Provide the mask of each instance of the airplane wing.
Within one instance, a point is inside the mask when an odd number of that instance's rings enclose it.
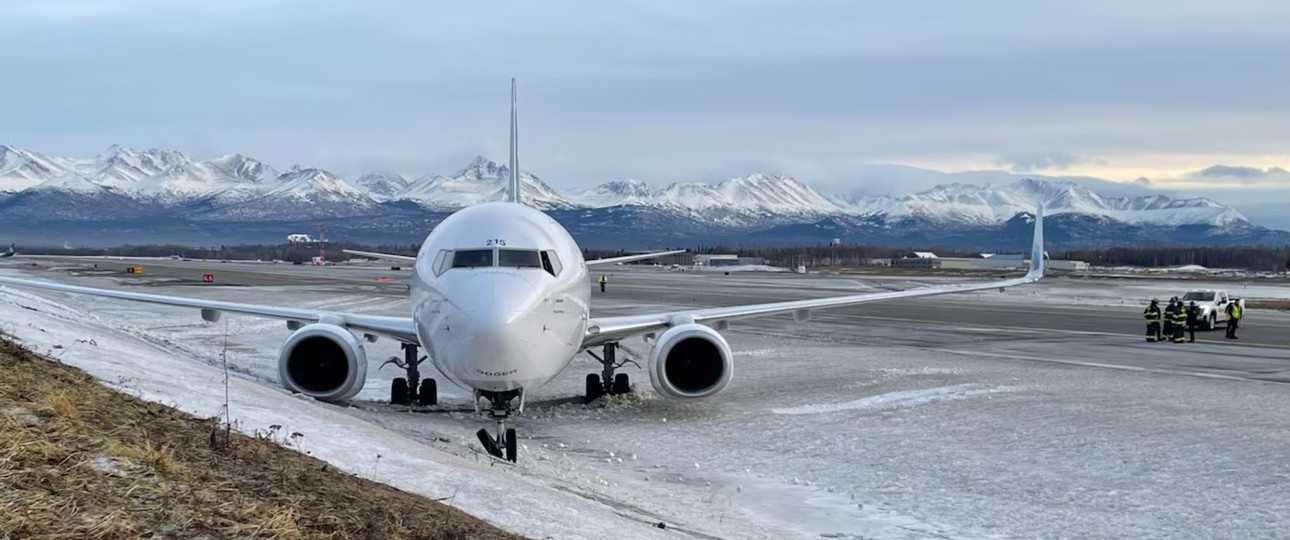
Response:
[[[210,315],[224,312],[308,323],[321,322],[333,324],[362,332],[385,335],[404,342],[416,342],[416,336],[412,318],[341,313],[285,307],[266,306],[123,291],[93,288],[43,281],[4,277],[0,277],[0,285],[9,285],[157,304],[202,309],[202,316],[208,320],[216,320]]]
[[[732,320],[788,313],[793,313],[798,320],[805,320],[812,310],[837,308],[879,301],[1005,288],[1039,281],[1044,275],[1043,226],[1043,207],[1036,212],[1029,270],[1024,276],[1005,280],[933,286],[907,290],[747,305],[689,310],[652,314],[595,318],[590,321],[582,344],[584,348],[615,342],[637,335],[653,333],[679,324],[702,323],[722,329]]]
[[[398,255],[352,250],[342,250],[343,253],[360,256],[402,262],[414,263],[417,257]]]
[[[616,257],[591,260],[585,262],[587,266],[618,263],[649,259],[667,255],[685,252],[687,250],[675,250],[648,254],[636,255],[632,255]]]

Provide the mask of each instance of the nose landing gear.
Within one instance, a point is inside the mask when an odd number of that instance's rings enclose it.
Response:
[[[407,378],[395,378],[391,387],[391,403],[395,405],[409,405],[413,403],[424,406],[437,405],[437,384],[434,378],[420,379],[419,365],[429,357],[422,356],[418,358],[418,348],[416,344],[408,343],[403,343],[404,358],[392,357],[381,365],[393,364],[406,370]],[[418,379],[420,384],[418,389]]]
[[[496,421],[496,436],[491,435],[487,429],[480,429],[476,435],[487,452],[495,457],[504,459],[513,463],[517,462],[518,452],[518,446],[516,430],[505,426],[506,421],[514,411],[512,404],[514,400],[518,398],[520,403],[519,410],[523,408],[523,397],[522,390],[514,390],[503,392],[490,392],[477,390],[475,398],[477,408],[479,398],[483,397],[490,402],[490,410],[489,415]]]
[[[618,362],[616,358],[616,349],[622,349],[633,356],[637,356],[629,350],[617,343],[611,343],[603,346],[602,355],[598,356],[589,350],[586,352],[602,364],[602,374],[588,374],[586,377],[584,403],[590,403],[605,395],[618,395],[632,392],[628,374],[624,373],[615,374],[615,370],[629,363],[638,366],[635,361],[628,359]]]

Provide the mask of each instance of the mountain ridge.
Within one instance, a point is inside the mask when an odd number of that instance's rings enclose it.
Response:
[[[1102,194],[1075,181],[1022,178],[1011,182],[949,183],[905,195],[824,194],[785,173],[756,173],[714,182],[675,182],[657,187],[638,180],[613,180],[586,189],[559,191],[528,170],[519,171],[525,203],[559,215],[571,230],[587,236],[617,229],[615,219],[625,222],[624,235],[676,239],[688,234],[736,239],[745,237],[769,240],[832,228],[900,243],[901,234],[955,237],[961,232],[1003,230],[1017,215],[1032,212],[1041,202],[1050,216],[1067,215],[1085,219],[1069,219],[1072,240],[1096,245],[1120,237],[1140,240],[1184,238],[1181,232],[1213,241],[1277,241],[1277,232],[1256,226],[1237,210],[1203,197],[1174,198],[1161,194]],[[351,182],[327,170],[296,165],[283,172],[255,158],[236,153],[198,161],[177,150],[127,148],[114,145],[101,154],[85,159],[51,156],[10,146],[0,148],[0,212],[38,219],[103,223],[103,216],[93,215],[95,197],[104,199],[101,206],[144,221],[197,223],[207,221],[240,224],[372,218],[362,229],[375,235],[382,226],[392,235],[407,228],[397,222],[410,216],[439,216],[468,205],[505,199],[509,168],[479,155],[454,173],[408,176],[390,172],[370,172]]]

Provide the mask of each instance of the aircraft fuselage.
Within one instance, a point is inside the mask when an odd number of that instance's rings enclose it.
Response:
[[[589,317],[590,290],[585,262],[575,241],[561,225],[541,211],[517,203],[497,202],[468,207],[449,216],[429,234],[417,256],[411,283],[412,312],[418,339],[436,368],[454,383],[466,389],[495,392],[534,388],[548,382],[564,370],[581,348]]]

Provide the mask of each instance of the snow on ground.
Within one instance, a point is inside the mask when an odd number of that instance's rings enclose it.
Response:
[[[615,508],[546,486],[540,481],[512,471],[493,460],[442,452],[410,438],[356,418],[339,407],[291,396],[287,392],[233,375],[230,381],[232,418],[239,429],[251,433],[280,424],[283,433],[302,432],[299,448],[346,471],[434,498],[447,498],[451,504],[509,530],[537,538],[600,538],[628,534],[634,538],[666,538],[638,520],[628,518]],[[223,372],[207,363],[218,350],[204,349],[201,362],[189,357],[192,350],[153,331],[125,327],[120,323],[23,291],[0,287],[0,327],[34,350],[80,368],[116,388],[145,399],[171,405],[200,417],[218,416],[223,406]]]
[[[446,412],[410,415],[380,403],[396,370],[375,368],[398,348],[385,340],[368,347],[371,370],[358,407],[344,408],[289,396],[276,387],[276,350],[288,333],[281,322],[229,316],[227,334],[235,418],[249,431],[277,424],[305,434],[303,448],[349,471],[435,497],[452,497],[455,505],[518,533],[536,537],[899,538],[1278,538],[1290,524],[1289,394],[1286,386],[1202,379],[1021,361],[1012,349],[1022,343],[1027,354],[1067,358],[1079,345],[1103,355],[1152,355],[1184,366],[1203,349],[1140,348],[1137,339],[1106,337],[1041,338],[983,334],[967,343],[952,334],[942,339],[981,354],[880,345],[911,333],[937,339],[920,328],[873,326],[856,346],[853,335],[827,325],[790,325],[781,321],[736,326],[728,334],[738,362],[731,390],[710,400],[680,401],[657,398],[643,370],[628,367],[639,392],[588,406],[570,402],[595,364],[580,357],[563,376],[535,392],[517,425],[523,442],[520,464],[507,466],[480,454],[473,432],[484,424],[469,411],[465,392],[441,384]],[[223,392],[218,360],[226,335],[224,323],[209,326],[188,310],[0,289],[0,328],[122,389],[208,417],[220,411]],[[155,289],[168,294],[397,314],[408,309],[404,298],[366,296],[343,287],[170,287]],[[63,278],[81,285],[110,285],[108,278]],[[613,311],[650,309],[638,302],[609,306]],[[666,534],[648,526],[659,520],[672,526]]]

